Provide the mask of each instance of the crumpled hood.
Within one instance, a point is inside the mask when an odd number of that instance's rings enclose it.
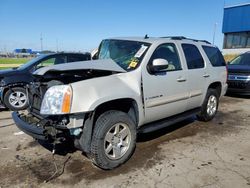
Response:
[[[125,72],[127,72],[123,69],[112,60],[110,59],[107,59],[103,60],[94,60],[77,62],[62,64],[50,66],[39,69],[32,74],[37,75],[43,75],[50,71],[61,71],[78,70],[89,70],[87,69],[98,70],[111,71],[123,73]]]

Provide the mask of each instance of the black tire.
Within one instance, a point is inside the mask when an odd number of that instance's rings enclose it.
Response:
[[[4,96],[4,105],[9,109],[13,111],[17,111],[24,110],[28,107],[28,97],[26,93],[26,90],[25,89],[20,87],[15,87],[17,88],[12,88],[7,91]],[[14,96],[12,95],[16,93],[21,93],[21,95],[20,100],[21,98],[23,99],[23,96],[27,97],[26,98],[26,100],[22,100],[21,99],[20,102],[17,102],[16,105],[12,104],[11,101],[11,96]]]
[[[127,115],[129,114],[119,111],[111,110],[113,111],[108,111],[99,116],[95,124],[91,145],[91,151],[90,155],[92,160],[95,165],[102,169],[108,170],[113,169],[121,165],[127,161],[132,155],[134,152],[136,144],[136,128],[135,124],[132,119]],[[111,132],[113,127],[116,128],[117,124],[121,124],[121,126],[125,125],[127,130],[129,129],[130,133],[128,137],[129,137],[130,142],[122,149],[126,148],[123,155],[118,159],[111,159],[111,154],[106,154],[105,149],[107,141],[106,140],[106,135]],[[115,155],[114,147],[112,141],[108,144],[111,145],[113,149],[111,151],[113,152],[114,157]],[[117,137],[121,135],[117,135],[114,132],[113,134],[117,136],[112,137],[113,142],[115,139],[113,138],[116,137],[116,139],[122,139]],[[124,130],[126,129],[121,129]]]
[[[201,108],[201,110],[199,114],[197,114],[197,119],[201,121],[205,121],[206,122],[212,120],[215,116],[218,110],[219,100],[219,95],[217,91],[218,90],[212,89],[208,89],[206,96],[206,97]],[[209,106],[208,107],[209,103],[209,99],[212,97],[215,97],[216,101],[216,104],[214,104],[214,108],[215,112],[211,113],[207,112],[210,110],[208,110]]]

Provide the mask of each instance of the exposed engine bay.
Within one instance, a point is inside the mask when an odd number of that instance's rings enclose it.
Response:
[[[36,116],[39,115],[40,117],[40,113],[39,113],[43,97],[48,89],[53,86],[58,85],[68,84],[88,79],[112,75],[113,74],[117,72],[102,70],[78,70],[60,71],[56,71],[50,70],[52,71],[49,71],[45,74],[41,76],[42,75],[34,75],[35,79],[35,82],[29,84],[27,88],[28,92],[29,100],[29,112]]]

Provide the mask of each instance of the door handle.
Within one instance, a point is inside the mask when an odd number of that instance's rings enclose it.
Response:
[[[208,74],[204,74],[203,77],[206,78],[210,77],[210,75]]]
[[[186,80],[187,79],[180,77],[182,78],[178,78],[177,81],[180,82],[185,82]]]

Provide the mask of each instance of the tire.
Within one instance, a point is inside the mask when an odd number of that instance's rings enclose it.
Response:
[[[212,89],[208,89],[206,96],[206,97],[201,108],[201,112],[198,114],[197,115],[197,119],[201,121],[205,121],[206,122],[212,120],[215,116],[218,110],[219,100],[219,95],[217,91],[218,90]]]
[[[20,87],[15,87],[17,88],[12,88],[7,91],[4,96],[4,103],[6,107],[13,111],[17,111],[24,110],[28,107],[28,97],[25,89]]]
[[[93,131],[93,135],[91,143],[91,151],[90,155],[92,160],[95,165],[102,169],[106,170],[110,170],[115,168],[121,165],[127,161],[131,157],[134,152],[136,144],[136,128],[135,124],[131,118],[126,113],[119,111],[111,110],[113,111],[108,111],[99,116],[97,120]]]

